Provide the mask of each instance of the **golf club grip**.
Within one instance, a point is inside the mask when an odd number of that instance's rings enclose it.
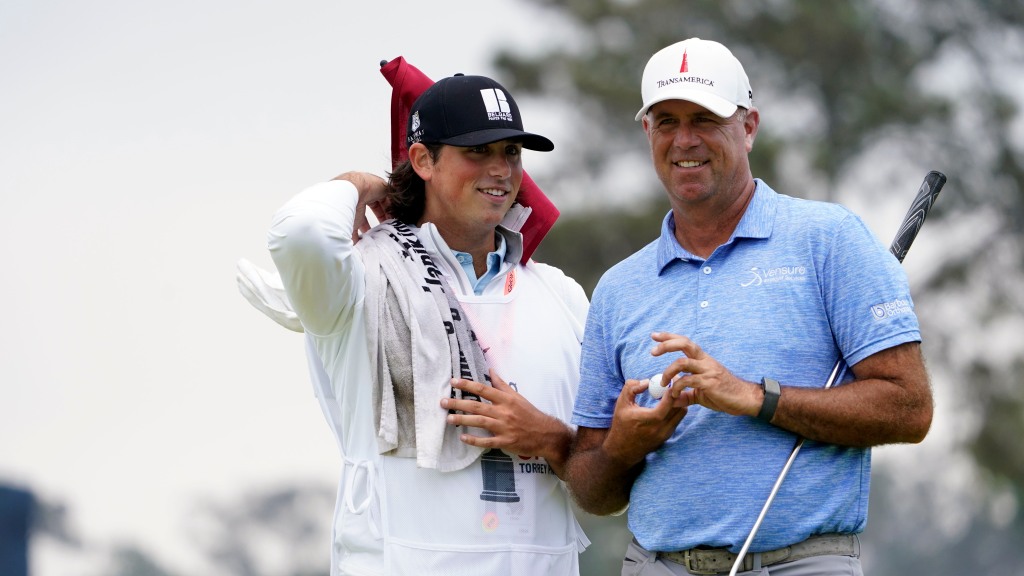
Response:
[[[938,195],[946,181],[946,176],[938,171],[930,171],[926,176],[890,247],[890,252],[902,263],[911,245],[922,227],[927,216]]]

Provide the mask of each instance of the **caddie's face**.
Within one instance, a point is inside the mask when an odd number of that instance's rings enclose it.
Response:
[[[751,109],[745,112],[741,108],[729,118],[722,118],[698,104],[681,100],[669,100],[655,104],[643,118],[643,126],[649,140],[654,167],[674,206],[684,207],[689,204],[709,201],[725,204],[734,196],[741,194],[752,180],[748,158],[756,134],[759,118],[757,110]]]
[[[423,221],[433,222],[444,233],[447,228],[471,229],[476,228],[490,232],[499,224],[515,200],[523,178],[523,171],[521,159],[522,147],[520,143],[504,140],[498,142],[472,147],[442,146],[438,159],[419,175],[426,181],[427,193]]]

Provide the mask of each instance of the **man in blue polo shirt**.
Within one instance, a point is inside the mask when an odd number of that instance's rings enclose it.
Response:
[[[871,445],[922,441],[930,426],[933,408],[930,387],[919,347],[921,337],[904,272],[858,217],[841,206],[783,196],[752,175],[748,161],[760,120],[744,68],[727,48],[716,42],[693,38],[662,49],[649,60],[642,79],[643,106],[637,115],[650,142],[653,164],[671,202],[658,239],[606,272],[594,292],[585,332],[579,390],[572,419],[579,429],[568,467],[568,482],[582,508],[601,515],[627,509],[634,540],[624,561],[623,574],[728,573],[798,436],[808,439],[751,546],[743,568],[751,573],[791,576],[861,573],[858,535],[866,526]],[[822,389],[838,357],[851,368],[834,388]],[[671,386],[659,401],[650,395],[647,378],[660,373]]]

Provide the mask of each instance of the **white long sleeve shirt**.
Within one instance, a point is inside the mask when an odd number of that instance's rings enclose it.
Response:
[[[309,187],[278,210],[268,234],[268,244],[288,297],[304,327],[313,386],[344,458],[333,532],[332,573],[372,576],[412,574],[513,576],[523,574],[579,575],[578,554],[588,543],[574,518],[566,488],[542,458],[489,453],[464,470],[444,473],[416,467],[415,459],[378,455],[363,303],[364,265],[351,239],[358,194],[349,181],[331,181]],[[502,231],[508,244],[502,269],[477,296],[471,282],[433,225],[426,224],[416,232],[460,301],[484,350],[488,365],[539,409],[568,422],[577,386],[581,339],[589,301],[581,287],[556,268],[534,262],[520,263],[521,238],[516,232]]]

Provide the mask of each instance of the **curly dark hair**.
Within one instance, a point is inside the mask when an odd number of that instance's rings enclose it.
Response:
[[[393,171],[388,174],[388,185],[386,195],[389,216],[409,225],[418,225],[425,208],[425,183],[415,171],[408,159],[395,166]],[[425,144],[432,162],[437,162],[443,145],[438,143]]]

